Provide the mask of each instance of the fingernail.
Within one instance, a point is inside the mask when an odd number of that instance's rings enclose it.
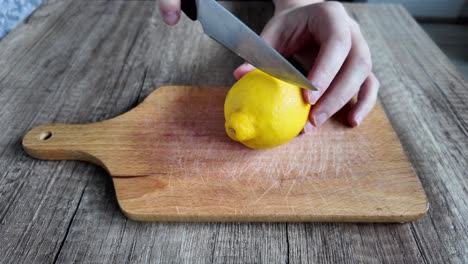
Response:
[[[243,66],[246,70],[250,70],[255,69],[255,67],[249,63],[246,62],[242,64],[242,68]]]
[[[165,12],[163,16],[164,16],[164,19],[168,24],[173,25],[177,23],[179,16],[178,18],[178,13],[175,11],[167,11],[169,12]]]
[[[314,91],[308,91],[307,94],[308,100],[309,104],[315,105],[314,104],[317,102],[318,98],[318,92]]]
[[[363,118],[360,116],[356,116],[355,118],[356,126],[361,124]]]
[[[314,122],[316,127],[317,127],[321,125],[325,122],[328,117],[326,113],[320,113],[314,116]]]
[[[311,121],[307,121],[303,129],[303,132],[306,133],[307,133],[313,130],[313,127],[311,123],[309,122]]]

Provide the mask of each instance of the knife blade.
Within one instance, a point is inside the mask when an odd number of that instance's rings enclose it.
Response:
[[[306,77],[265,41],[242,22],[222,6],[213,0],[181,0],[181,9],[190,19],[199,21],[205,33],[216,41],[229,49],[257,68],[272,76],[284,81],[306,89],[316,91],[318,90]]]

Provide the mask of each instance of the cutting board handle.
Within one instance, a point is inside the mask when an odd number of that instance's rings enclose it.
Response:
[[[99,122],[93,124],[52,124],[39,126],[32,129],[24,136],[22,143],[25,151],[34,158],[48,160],[78,160],[91,162],[105,168],[104,164],[95,156],[91,154],[92,149],[88,148],[100,138],[103,136],[98,131]]]

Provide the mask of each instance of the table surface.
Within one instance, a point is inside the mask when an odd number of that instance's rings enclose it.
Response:
[[[0,234],[0,263],[181,263],[276,263],[335,262],[358,263],[366,262],[387,263],[468,263],[468,84],[448,59],[401,6],[356,4],[346,5],[348,11],[359,23],[372,51],[375,72],[381,82],[380,99],[390,120],[427,192],[430,208],[426,216],[416,222],[396,224],[303,223],[147,223],[128,220],[118,209],[111,179],[102,168],[83,162],[67,161],[52,162],[35,160],[26,155],[21,146],[22,137],[30,128],[47,123],[87,123],[108,119],[132,109],[157,87],[164,85],[231,85],[234,81],[231,73],[242,60],[202,34],[200,26],[185,19],[173,28],[160,23],[154,1],[47,1],[0,43]],[[272,5],[266,2],[226,2],[225,6],[258,32],[272,14]]]

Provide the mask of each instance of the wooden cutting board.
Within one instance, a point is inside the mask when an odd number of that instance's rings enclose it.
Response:
[[[414,173],[398,139],[379,103],[361,126],[352,129],[344,124],[344,113],[339,113],[321,127],[305,135],[300,135],[288,144],[268,150],[252,150],[230,140],[225,133],[223,107],[228,88],[216,87],[197,87],[169,86],[157,89],[139,106],[125,114],[109,120],[92,124],[51,124],[34,128],[23,138],[23,148],[32,156],[39,159],[58,160],[64,159],[89,161],[104,167],[113,178],[117,199],[121,209],[130,219],[150,221],[341,221],[364,222],[404,222],[420,218],[428,210],[428,203],[420,182]]]

